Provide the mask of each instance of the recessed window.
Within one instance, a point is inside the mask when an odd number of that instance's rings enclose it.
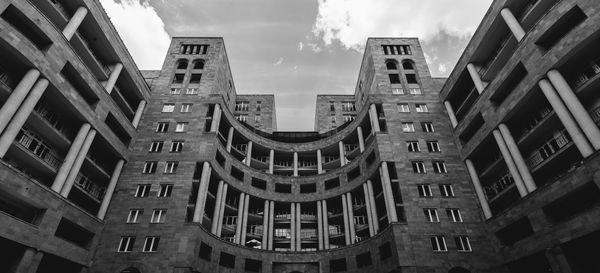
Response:
[[[177,64],[176,70],[177,69],[187,69],[188,65],[188,61],[186,60],[179,60]]]
[[[437,211],[435,208],[425,208],[423,209],[424,213],[425,217],[426,217],[427,221],[432,222],[439,222],[439,219]]]
[[[188,124],[188,122],[178,122],[177,121],[176,126],[175,132],[185,132]]]
[[[157,168],[158,162],[156,161],[146,161],[143,168],[142,173],[146,174],[150,174],[155,173]]]
[[[146,237],[143,249],[143,252],[156,252],[157,250],[160,239],[160,237],[154,236],[148,236],[150,237]]]
[[[412,95],[421,95],[422,93],[421,89],[419,88],[409,88],[409,93]]]
[[[342,272],[347,270],[346,259],[344,258],[339,258],[341,259],[330,260],[329,265],[330,263],[330,272]]]
[[[175,74],[173,79],[173,83],[179,84],[183,83],[183,81],[185,76],[186,75],[182,73],[179,73]]]
[[[188,95],[197,95],[199,91],[199,88],[187,88],[185,94]]]
[[[427,146],[429,152],[441,152],[440,147],[438,141],[428,141],[426,142]]]
[[[167,104],[163,104],[162,112],[165,113],[169,113],[174,111],[175,105],[176,104],[170,103],[165,103]]]
[[[413,64],[409,62],[403,62],[402,67],[403,65],[403,69],[408,70],[413,70],[414,68]]]
[[[403,88],[392,88],[392,94],[395,95],[404,95],[405,93]]]
[[[188,113],[192,112],[192,108],[193,104],[189,103],[183,103],[181,106],[180,112],[183,113]]]
[[[156,132],[159,133],[163,133],[168,131],[169,123],[167,122],[158,122],[156,129]]]
[[[389,242],[387,242],[380,246],[379,245],[379,250],[380,260],[384,260],[391,257],[392,255],[392,251],[391,246]]]
[[[151,145],[148,152],[155,153],[161,152],[164,142],[162,141],[155,141],[151,142]]]
[[[255,123],[260,123],[262,119],[261,120],[261,116],[260,114],[256,114],[255,117]]]
[[[126,223],[139,223],[141,217],[143,213],[143,209],[131,209],[129,212]]]
[[[131,236],[122,236],[118,248],[117,252],[131,252],[133,248],[135,241],[135,237]]]
[[[245,101],[237,101],[235,107],[235,111],[248,111],[249,102]]]
[[[447,208],[446,211],[448,218],[451,222],[463,222],[462,216],[460,210],[457,208]]]
[[[203,61],[205,60],[195,60],[193,65],[193,69],[204,69],[205,62]]]
[[[426,169],[425,168],[424,162],[420,161],[413,161],[411,163],[413,170],[414,173],[418,173],[421,174],[426,173]]]
[[[433,161],[432,164],[433,168],[435,173],[447,173],[447,171],[446,166],[444,161]]]
[[[172,192],[173,186],[173,184],[161,184],[159,190],[158,194],[156,195],[159,197],[170,197]]]
[[[164,223],[165,221],[167,210],[165,209],[154,209],[152,215],[150,223]]]
[[[190,78],[190,83],[200,83],[202,75],[203,74],[192,74]]]
[[[390,83],[393,84],[401,84],[401,80],[400,79],[399,74],[389,74]]]
[[[264,180],[254,177],[252,177],[251,184],[254,187],[262,190],[266,190],[267,186],[267,182]]]
[[[326,190],[332,189],[340,186],[340,182],[339,177],[335,177],[337,178],[330,179],[325,181],[324,185]]]
[[[400,112],[406,113],[410,112],[410,109],[408,103],[399,103],[401,104],[397,104],[398,110]]]
[[[171,146],[169,152],[172,153],[180,153],[182,150],[184,145],[184,141],[182,140],[173,140],[171,144]]]
[[[472,251],[469,238],[466,236],[460,235],[462,236],[456,236],[454,237],[457,249],[460,252],[468,252]]]
[[[433,252],[443,252],[447,251],[447,248],[444,236],[433,236],[429,238],[431,239],[430,240]]]
[[[171,88],[169,92],[170,95],[177,95],[181,94],[182,88]]]
[[[405,132],[415,132],[414,122],[402,122],[402,131]]]
[[[430,133],[434,132],[434,130],[433,123],[431,122],[422,122],[421,124],[423,132],[427,132]]]
[[[427,112],[429,112],[428,108],[426,104],[415,104],[416,112],[422,113]]]
[[[147,197],[149,194],[151,186],[150,184],[138,184],[135,192],[134,197]]]
[[[249,259],[245,259],[245,264],[244,268],[246,272],[261,272],[262,264],[263,263],[259,260]]]
[[[409,152],[420,152],[420,149],[418,141],[407,141],[407,148]]]
[[[176,172],[178,165],[179,162],[177,161],[167,161],[165,165],[164,173],[167,174],[171,174],[176,173]]]
[[[417,185],[418,193],[419,191],[419,196],[424,197],[432,197],[432,192],[431,188],[429,184],[419,184],[421,185]]]
[[[372,265],[372,261],[370,252],[365,252],[367,253],[363,253],[356,256],[356,263],[358,268],[361,268],[366,267]]]
[[[389,70],[396,70],[398,69],[397,64],[396,62],[392,60],[388,60],[387,62],[386,60],[386,68]]]
[[[417,78],[415,74],[404,74],[406,75],[407,83],[410,84],[418,84]]]
[[[316,192],[316,185],[315,183],[312,183],[308,184],[304,184],[300,185],[300,193],[312,193]]]
[[[244,115],[242,114],[240,115],[236,115],[235,117],[237,121],[238,119],[238,121],[246,123],[247,121],[247,119],[248,115]]]
[[[200,246],[199,255],[199,257],[207,261],[211,261],[211,259],[212,247],[202,242]]]
[[[350,122],[355,120],[356,119],[356,115],[348,114],[344,114],[343,117],[344,122]]]
[[[291,185],[287,184],[276,183],[275,186],[275,192],[282,193],[291,193],[292,190]]]
[[[452,197],[456,196],[454,194],[453,188],[451,184],[440,184],[439,187],[441,194],[444,197]]]
[[[230,268],[235,268],[235,256],[224,252],[221,252],[220,254],[219,265]]]
[[[331,123],[336,123],[336,118],[335,114],[331,114],[330,117]]]

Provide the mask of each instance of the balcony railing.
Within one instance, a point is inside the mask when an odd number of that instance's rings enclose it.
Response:
[[[316,230],[302,230],[300,233],[301,240],[302,239],[312,239],[317,238],[317,234]]]
[[[76,178],[75,181],[75,185],[77,186],[98,200],[101,200],[104,195],[106,188],[98,185],[88,178],[88,177],[81,173],[79,173]]]
[[[22,146],[28,150],[34,155],[39,158],[56,170],[60,167],[62,160],[56,153],[55,150],[38,137],[24,128],[20,130],[20,131],[15,140]]]
[[[275,217],[277,219],[291,219],[291,214],[276,214]]]
[[[317,162],[313,161],[298,161],[298,167],[312,167],[317,165]]]
[[[495,181],[489,185],[484,187],[484,190],[488,199],[489,200],[493,199],[501,193],[512,185],[514,184],[514,180],[510,174],[506,173],[499,179]]]
[[[344,144],[344,150],[345,152],[349,152],[354,150],[358,148],[360,146],[357,144]]]
[[[552,109],[551,106],[546,104],[538,111],[528,116],[524,127],[522,132],[519,137],[519,138],[526,134],[533,129],[545,118],[552,113]]]
[[[582,69],[567,79],[567,80],[575,89],[580,87],[587,83],[591,79],[595,77],[596,75],[600,74],[600,58],[597,59],[590,62]]]
[[[305,213],[301,214],[301,220],[312,220],[316,219],[316,215],[312,214],[303,214]]]
[[[568,135],[565,130],[561,130],[559,134],[555,136],[546,142],[534,151],[532,155],[530,155],[526,161],[527,162],[527,166],[531,169],[539,165],[554,154],[556,154],[559,150],[567,145],[571,142],[571,138]]]
[[[234,148],[240,152],[244,153],[245,151],[246,153],[247,145],[248,144],[236,144],[238,145],[233,145],[233,149]]]
[[[590,111],[590,115],[593,120],[594,121],[596,125],[600,127],[600,106],[599,106],[594,109]]]
[[[499,45],[482,66],[480,70],[479,71],[481,77],[486,74],[488,70],[496,60],[497,58],[508,43],[510,39],[511,33],[507,33],[505,37],[498,43]]]

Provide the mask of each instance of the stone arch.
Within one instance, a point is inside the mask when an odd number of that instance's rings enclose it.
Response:
[[[176,62],[176,69],[187,69],[189,61],[185,59],[181,59]]]

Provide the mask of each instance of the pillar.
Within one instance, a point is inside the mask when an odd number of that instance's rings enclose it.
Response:
[[[120,74],[122,70],[123,66],[121,63],[116,63],[113,67],[108,79],[104,84],[105,90],[110,94],[112,91]]]
[[[509,28],[518,42],[522,40],[525,35],[525,31],[524,30],[509,8],[505,8],[501,10],[501,15],[503,18],[506,24]]]
[[[247,229],[248,213],[249,207],[249,199],[250,195],[246,194],[245,196],[243,213],[242,216],[243,216],[242,220],[243,220],[242,224],[241,233],[241,242],[240,240],[241,245],[245,245],[246,241]]]
[[[510,173],[513,179],[521,197],[527,196],[527,190],[509,151],[499,130],[493,130],[493,134],[498,146],[507,166]]]
[[[252,141],[249,141],[247,145],[246,156],[246,162],[245,162],[247,166],[250,166],[251,164],[252,156],[251,158],[252,152]]]
[[[317,226],[318,246],[318,250],[322,250],[324,249],[323,242],[323,213],[322,211],[321,200],[317,201]]]
[[[0,109],[0,133],[3,132],[6,127],[31,89],[36,82],[40,74],[38,70],[34,69],[30,69],[24,76],[10,94],[10,95]]]
[[[448,101],[444,101],[444,104],[448,114],[452,127],[455,128],[458,124],[457,118],[456,118],[454,110],[450,102]]]
[[[14,116],[2,134],[0,138],[0,158],[3,158],[10,147],[15,138],[23,126],[46,89],[48,85],[48,80],[44,79],[39,79],[35,84],[22,104],[18,109]]]
[[[63,197],[67,198],[78,175],[82,165],[86,157],[90,147],[94,139],[96,134],[96,130],[91,129],[88,133],[80,149],[70,170],[63,186],[60,193]]]
[[[582,156],[585,158],[592,154],[594,150],[590,143],[588,141],[586,137],[577,124],[560,98],[559,97],[554,88],[548,80],[543,79],[538,83],[543,93],[567,131],[571,137],[575,145],[578,149]]]
[[[134,117],[132,121],[132,126],[135,128],[137,128],[141,119],[144,109],[146,105],[146,101],[145,100],[141,100],[139,103],[135,113]]]
[[[227,142],[226,147],[226,151],[229,152],[231,151],[233,136],[234,132],[234,128],[232,127],[230,127],[228,131]]]
[[[211,233],[215,234],[216,235],[217,234],[218,224],[218,218],[220,213],[219,212],[221,207],[220,205],[222,201],[222,195],[224,183],[221,179],[218,184],[218,188],[217,191],[215,204],[213,212],[213,216],[211,228]]]
[[[356,234],[354,220],[353,208],[352,199],[352,194],[348,191],[346,200],[348,205],[348,217],[350,245],[356,242]]]
[[[290,249],[293,251],[297,250],[296,249],[296,208],[295,203],[290,203]]]
[[[342,141],[339,141],[338,143],[340,163],[340,167],[343,167],[345,164],[345,158],[344,145]]]
[[[268,249],[268,244],[269,224],[269,214],[270,216],[269,209],[269,200],[265,200],[264,202],[263,215],[263,232],[262,236],[261,249],[266,250]]]
[[[79,130],[70,147],[68,152],[63,161],[60,167],[54,180],[51,189],[57,192],[60,192],[71,169],[76,158],[91,127],[89,123],[84,123]]]
[[[474,64],[470,63],[467,65],[467,69],[476,88],[479,94],[480,94],[484,91],[485,87],[484,83],[481,79],[480,75],[476,68]]]
[[[396,222],[398,221],[395,202],[393,195],[393,191],[391,185],[388,168],[387,166],[387,162],[382,162],[380,169],[381,178],[383,186],[383,190],[388,216],[388,222]]]
[[[296,249],[297,251],[301,251],[301,243],[302,239],[301,232],[301,205],[300,203],[296,203],[296,218],[297,216],[296,223],[296,235],[297,233],[296,240]]]
[[[114,169],[109,182],[108,186],[106,190],[101,204],[99,210],[97,214],[97,217],[102,220],[103,220],[106,214],[109,205],[112,198],[113,193],[122,170],[122,168],[124,164],[124,160],[120,159],[117,163]]]
[[[19,263],[16,267],[13,272],[32,273],[36,272],[43,257],[43,252],[37,250],[33,248],[27,248],[24,253]]]
[[[475,168],[471,160],[467,159],[465,162],[468,171],[472,181],[477,196],[484,214],[485,218],[488,219],[492,217],[492,213],[488,203]]]
[[[298,153],[296,152],[294,152],[293,157],[293,176],[297,177],[298,175]]]
[[[70,40],[84,19],[88,11],[85,7],[81,6],[76,11],[67,24],[62,32],[66,39]]]
[[[323,241],[324,249],[328,249],[330,248],[329,237],[329,232],[328,217],[327,202],[326,200],[322,200],[321,205],[322,203],[323,225]]]
[[[526,188],[528,192],[532,192],[537,189],[537,187],[530,172],[512,135],[508,127],[504,124],[500,124],[498,128],[504,140],[511,155],[520,174]]]
[[[236,231],[234,241],[234,243],[239,244],[240,244],[241,240],[242,227],[243,223],[243,214],[245,199],[245,193],[241,192],[239,196],[238,203],[238,208],[236,220]]]
[[[207,191],[208,191],[208,186],[210,178],[211,171],[211,167],[208,162],[204,162],[201,176],[198,188],[197,198],[196,199],[193,218],[193,222],[200,223],[202,222]]]
[[[347,198],[346,194],[342,194],[342,204],[343,210],[344,228],[344,232],[346,245],[350,245],[351,244],[349,222],[349,217],[348,204],[346,198]]]
[[[228,184],[226,183],[225,182],[223,188],[222,199],[220,205],[219,214],[219,218],[216,219],[218,220],[217,227],[217,231],[216,235],[219,237],[221,236],[222,230],[222,225],[223,221],[225,204],[228,190]]]
[[[375,198],[373,189],[372,182],[371,180],[367,180],[367,188],[369,192],[369,198],[371,205],[371,210],[373,221],[373,225],[374,233],[376,234],[379,230],[379,218],[375,202]]]
[[[374,221],[371,208],[371,204],[367,184],[366,182],[362,184],[363,188],[363,193],[365,198],[365,202],[367,215],[368,224],[369,232],[370,237],[373,237],[375,234],[373,223]]]
[[[372,124],[374,134],[375,133],[380,132],[380,128],[379,124],[378,117],[375,104],[371,104],[370,106],[369,113]]]
[[[363,133],[361,126],[358,126],[357,129],[357,133],[359,145],[360,152],[363,152],[365,149],[365,145]]]
[[[217,132],[218,128],[218,124],[219,122],[218,120],[220,116],[220,106],[219,104],[215,104],[213,113],[212,118],[211,126],[210,131],[213,132]]]
[[[317,164],[318,174],[319,174],[323,173],[322,158],[321,150],[319,148],[317,151]]]
[[[594,122],[587,111],[576,96],[560,72],[556,70],[551,70],[546,74],[554,86],[557,92],[560,96],[578,124],[596,151],[600,149],[600,130]]]
[[[273,174],[274,168],[274,151],[275,150],[271,149],[269,155],[269,167],[268,172],[269,174]]]
[[[268,201],[270,202],[269,215],[269,223],[268,242],[268,250],[273,250],[273,246],[274,226],[274,201]]]

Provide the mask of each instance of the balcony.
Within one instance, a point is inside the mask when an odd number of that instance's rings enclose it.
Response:
[[[74,183],[78,188],[82,190],[97,201],[101,201],[104,195],[106,188],[98,185],[88,177],[85,175],[81,173],[79,173],[76,178]]]
[[[56,151],[52,148],[40,138],[33,133],[29,131],[24,127],[17,135],[15,139],[16,143],[23,147],[27,150],[33,155],[40,159],[48,165],[55,171],[59,168],[62,163],[63,159],[58,155]]]
[[[301,239],[316,239],[318,238],[317,231],[315,230],[301,230],[300,235]]]
[[[585,67],[567,78],[567,80],[571,86],[575,89],[577,89],[581,87],[592,80],[596,79],[600,73],[600,58],[594,60],[589,62]]]
[[[541,109],[533,113],[526,117],[524,122],[522,123],[520,132],[515,133],[516,139],[522,140],[526,135],[537,127],[549,117],[553,112],[551,105],[546,104],[541,107]]]
[[[468,94],[460,106],[457,107],[455,111],[455,115],[458,121],[461,121],[466,116],[477,100],[479,96],[479,92],[477,91],[475,87],[473,87],[469,92]]]
[[[513,187],[514,183],[514,180],[510,174],[506,173],[503,175],[497,180],[488,185],[484,186],[484,190],[488,200],[494,200],[496,197],[501,195]]]
[[[600,106],[597,107],[589,112],[591,117],[597,126],[600,127]]]
[[[556,154],[560,151],[570,143],[571,143],[571,139],[564,129],[558,133],[558,134],[547,141],[538,148],[526,159],[526,163],[530,171],[540,165],[555,154]]]

